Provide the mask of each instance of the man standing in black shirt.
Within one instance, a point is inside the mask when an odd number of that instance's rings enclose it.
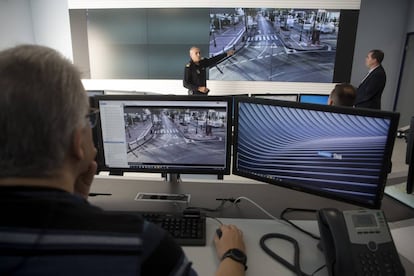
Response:
[[[185,87],[189,90],[189,95],[207,95],[210,90],[206,87],[206,69],[217,64],[221,60],[225,58],[234,54],[234,50],[231,50],[225,53],[209,58],[202,58],[200,48],[192,46],[189,51],[191,60],[185,67],[185,72],[184,76],[183,85]]]

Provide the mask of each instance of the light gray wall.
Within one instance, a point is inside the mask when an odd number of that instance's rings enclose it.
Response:
[[[383,50],[385,55],[383,65],[387,75],[387,80],[382,99],[382,109],[387,110],[392,110],[397,88],[403,51],[403,47],[406,37],[408,17],[413,17],[414,12],[410,12],[408,8],[413,0],[400,0],[396,1],[382,0],[362,0],[359,18],[351,79],[353,85],[358,86],[361,81],[368,71],[365,65],[365,58],[369,50],[374,49],[379,49]]]
[[[68,5],[66,0],[0,0],[0,49],[4,49],[10,47],[20,44],[39,44],[48,46],[57,49],[68,58],[72,60],[72,51],[69,22]]]
[[[0,0],[0,49],[2,49],[14,46],[18,44],[30,44],[35,42],[33,30],[32,25],[32,18],[30,4],[29,0]]]
[[[73,58],[71,41],[69,20],[68,5],[67,0],[30,0],[31,11],[32,15],[33,32],[36,44],[45,45],[58,50],[67,57],[72,60]]]
[[[407,32],[414,32],[414,0],[411,0],[410,3],[408,10],[409,12],[409,20],[407,26]]]
[[[414,117],[413,101],[414,103],[414,80],[412,76],[414,69],[414,16],[409,16],[407,26],[407,34],[410,33],[409,40],[407,45],[403,45],[405,52],[403,67],[401,67],[400,76],[400,81],[397,92],[398,96],[396,104],[396,109],[400,114],[400,119],[399,126],[405,126],[410,124],[410,120],[413,115]],[[414,0],[410,0],[409,6],[407,10],[409,11],[409,15],[414,15]]]

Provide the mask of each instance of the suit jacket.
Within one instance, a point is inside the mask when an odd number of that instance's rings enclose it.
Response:
[[[381,97],[385,86],[386,80],[386,74],[384,69],[381,64],[371,72],[362,82],[357,89],[357,93],[356,97],[355,106],[358,107],[377,109],[381,109]]]

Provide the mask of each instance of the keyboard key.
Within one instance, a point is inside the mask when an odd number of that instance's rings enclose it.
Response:
[[[202,214],[195,215],[194,213],[189,214],[177,213],[148,212],[147,212],[137,213],[145,219],[159,226],[165,230],[170,233],[177,243],[183,246],[206,246],[206,217]]]

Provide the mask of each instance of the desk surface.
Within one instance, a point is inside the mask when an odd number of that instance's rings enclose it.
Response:
[[[97,176],[94,181],[91,192],[110,194],[88,198],[91,203],[108,210],[135,211],[180,211],[189,206],[214,209],[221,203],[215,199],[245,196],[259,204],[274,216],[279,217],[282,210],[288,207],[318,209],[330,207],[342,210],[359,209],[356,206],[272,185],[252,183],[244,184],[228,181],[185,181],[175,186],[160,180],[140,179],[128,177],[107,177]],[[209,212],[209,216],[220,217],[223,223],[236,225],[243,231],[248,253],[248,268],[247,275],[269,275],[276,271],[278,275],[293,275],[290,271],[266,255],[259,246],[259,241],[263,234],[276,232],[288,234],[298,240],[301,250],[301,267],[304,272],[311,273],[324,264],[323,253],[316,248],[317,241],[299,232],[291,227],[269,219],[266,215],[247,200],[242,200],[238,205],[227,204],[221,211]],[[213,238],[219,223],[212,219],[207,219],[207,247],[184,247],[185,252],[200,275],[213,275],[218,263],[213,243]],[[191,200],[189,204],[184,204],[167,202],[135,201],[136,195],[141,192],[162,193],[186,193],[191,194]],[[389,222],[414,218],[414,210],[409,208],[386,196],[383,201],[382,208]],[[288,261],[292,261],[293,249],[288,242],[281,240],[270,240],[267,244]],[[318,234],[317,224],[314,216],[295,214],[288,219],[300,220],[301,226]],[[407,272],[414,273],[413,264],[401,257]],[[327,270],[323,269],[316,276],[327,275]]]
[[[201,180],[196,182],[187,181],[174,185],[161,180],[137,179],[139,178],[112,176],[96,176],[90,192],[97,193],[106,193],[110,196],[98,196],[89,198],[90,202],[105,209],[111,210],[134,211],[179,211],[188,206],[215,209],[220,203],[216,198],[236,198],[242,196],[248,197],[259,204],[274,216],[279,217],[281,212],[286,208],[299,208],[318,209],[331,207],[341,210],[360,209],[357,206],[273,185],[258,183],[241,184],[236,181]],[[235,218],[268,219],[266,215],[250,203],[242,200],[237,206],[230,205],[226,208],[211,214],[218,217]],[[382,208],[389,222],[414,218],[414,210],[402,204],[390,197],[384,196]],[[192,199],[188,205],[165,202],[144,202],[135,200],[136,195],[140,192],[190,194]],[[296,214],[292,219],[315,219],[314,216]]]
[[[259,243],[260,238],[265,234],[270,233],[280,233],[288,235],[297,240],[300,246],[300,264],[303,272],[310,274],[326,263],[322,252],[317,249],[317,241],[309,237],[290,226],[278,222],[273,220],[239,219],[220,219],[223,223],[237,225],[243,232],[248,258],[246,275],[296,275],[279,263],[272,259],[260,248]],[[185,253],[192,262],[195,269],[200,275],[213,275],[217,267],[219,262],[216,256],[213,240],[215,229],[220,225],[214,219],[207,219],[207,245],[204,247],[183,247]],[[270,249],[290,262],[292,262],[294,253],[293,246],[286,241],[278,239],[273,239],[266,242]],[[318,229],[316,221],[300,221],[298,224],[318,235]],[[315,275],[320,276],[328,275],[327,270],[323,269]]]
[[[302,233],[290,226],[273,220],[253,219],[220,219],[223,223],[236,225],[243,231],[248,259],[248,269],[245,275],[296,275],[279,263],[272,259],[260,248],[259,243],[260,238],[265,234],[270,233],[278,233],[285,234],[292,237],[298,241],[300,249],[300,263],[302,271],[310,275],[325,263],[324,255],[317,247],[318,241]],[[219,262],[216,256],[213,241],[216,228],[219,226],[218,222],[212,219],[207,219],[207,245],[204,247],[183,247],[185,253],[192,262],[195,269],[200,275],[213,275]],[[406,275],[413,275],[414,271],[414,264],[405,258],[403,254],[411,254],[412,249],[408,249],[404,246],[403,242],[399,241],[400,230],[404,230],[405,226],[391,230],[393,237],[396,242],[397,249],[400,254],[400,258],[406,271]],[[269,248],[288,261],[292,263],[294,251],[292,245],[286,241],[278,239],[271,239],[266,242]],[[295,221],[296,224],[313,233],[319,236],[317,221]],[[328,275],[328,269],[324,268],[314,275],[321,276]]]

